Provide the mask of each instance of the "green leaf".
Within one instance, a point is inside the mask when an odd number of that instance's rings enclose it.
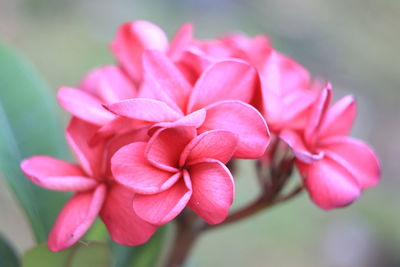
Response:
[[[110,240],[110,244],[113,256],[113,267],[126,267],[133,266],[129,264],[133,259],[136,253],[137,247],[130,247],[121,245],[116,243]]]
[[[19,165],[23,159],[36,154],[45,154],[58,157],[65,157],[70,154],[66,148],[61,126],[59,120],[55,98],[46,85],[42,82],[33,68],[20,57],[0,43],[0,171],[0,175],[4,177],[13,190],[15,195],[28,217],[37,241],[42,242],[46,240],[49,231],[59,210],[60,210],[68,195],[63,193],[47,191],[32,184],[21,172]]]
[[[100,218],[97,218],[90,228],[82,238],[84,240],[91,241],[95,241],[104,242],[108,241],[109,237],[106,226],[105,225]]]
[[[114,262],[113,267],[152,267],[157,266],[162,255],[163,249],[165,246],[166,235],[168,224],[159,228],[158,230],[148,242],[141,246],[132,247],[128,247],[112,243],[111,247],[113,252],[113,256]]]
[[[104,243],[96,242],[91,242],[87,244],[79,243],[68,249],[60,252],[52,252],[47,248],[46,244],[41,244],[30,250],[26,253],[23,259],[22,267],[89,267],[93,266],[98,267],[111,267],[112,255],[110,250]]]
[[[19,267],[20,265],[18,257],[14,249],[0,233],[0,267]]]
[[[164,242],[166,238],[167,225],[159,228],[157,232],[148,242],[141,246],[137,248],[136,254],[130,266],[133,267],[139,266],[142,267],[154,267],[159,261],[162,255],[163,249],[165,246]]]

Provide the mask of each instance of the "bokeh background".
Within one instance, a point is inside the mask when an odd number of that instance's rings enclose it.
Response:
[[[383,173],[381,183],[375,188],[369,190],[354,204],[347,208],[328,212],[320,210],[311,203],[306,194],[246,221],[204,234],[191,255],[189,266],[278,266],[387,267],[400,266],[400,147],[399,143],[400,133],[400,0],[342,0],[330,1],[308,0],[169,0],[150,1],[146,0],[71,0],[67,1],[43,0],[0,0],[0,39],[29,59],[55,91],[62,85],[75,86],[86,72],[94,67],[114,62],[108,46],[119,25],[126,21],[141,19],[149,20],[159,25],[171,36],[182,23],[190,21],[194,24],[197,38],[215,37],[226,32],[244,31],[250,35],[267,34],[276,48],[292,57],[309,69],[314,76],[321,77],[331,81],[335,89],[336,98],[351,93],[358,99],[359,114],[352,135],[367,141],[374,147],[381,160]],[[4,182],[0,180],[0,232],[10,239],[21,254],[33,245],[33,239],[24,216]],[[256,195],[255,182],[248,164],[244,163],[238,176],[236,206],[241,205]],[[60,113],[60,119],[66,120],[66,114]]]

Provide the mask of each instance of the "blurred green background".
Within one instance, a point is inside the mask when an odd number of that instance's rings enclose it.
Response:
[[[119,25],[126,21],[141,19],[152,21],[161,27],[171,36],[180,25],[189,21],[194,23],[197,38],[211,38],[226,32],[239,31],[251,34],[267,34],[276,48],[292,57],[309,69],[314,76],[322,77],[332,82],[337,97],[352,93],[358,101],[358,118],[352,135],[368,142],[374,147],[381,160],[383,172],[381,183],[375,188],[369,190],[353,205],[344,209],[328,212],[321,211],[313,205],[305,194],[296,199],[246,221],[205,234],[196,246],[190,258],[190,266],[277,266],[388,267],[400,266],[400,181],[399,146],[400,128],[400,55],[400,1],[346,0],[329,1],[309,0],[160,0],[156,1],[134,0],[59,1],[49,0],[0,0],[0,39],[29,59],[55,91],[62,85],[75,86],[86,72],[94,67],[114,62],[108,47]],[[33,238],[25,219],[4,181],[0,180],[0,232],[13,242],[21,253],[33,245]],[[257,194],[250,167],[245,164],[238,177],[235,206],[239,206]],[[68,118],[64,112],[62,120]]]

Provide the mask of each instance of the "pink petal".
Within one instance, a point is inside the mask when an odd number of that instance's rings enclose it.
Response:
[[[166,191],[157,194],[149,195],[142,195],[136,194],[133,201],[133,208],[137,215],[143,219],[153,224],[162,225],[172,220],[184,209],[192,194],[192,188],[189,175],[185,169],[183,172],[183,178]]]
[[[177,65],[184,74],[188,81],[193,85],[197,81],[199,77],[204,71],[208,67],[212,64],[214,64],[216,60],[203,52],[199,49],[195,47],[190,47],[184,51],[179,59],[176,63]]]
[[[115,135],[115,136],[107,140],[107,146],[105,152],[105,162],[107,163],[106,176],[108,177],[112,177],[111,160],[115,153],[120,149],[125,146],[135,142],[147,142],[150,138],[148,134],[149,129],[148,125],[144,127],[138,128],[130,131]]]
[[[308,119],[311,106],[315,100],[315,95],[313,92],[304,90],[292,90],[291,92],[282,97],[278,97],[274,95],[265,96],[268,101],[264,101],[269,105],[264,107],[265,115],[263,116],[267,119],[267,123],[271,131],[278,134],[283,130],[304,130],[307,124]]]
[[[282,85],[285,82],[283,78],[283,70],[280,68],[279,63],[280,59],[278,53],[272,50],[267,60],[264,68],[261,72],[261,76],[262,80],[264,98],[263,98],[265,106],[269,106],[268,100],[267,96],[272,94],[278,97],[283,97],[284,93]]]
[[[103,107],[99,99],[81,90],[74,89],[70,88],[61,88],[58,92],[58,100],[61,106],[73,115],[81,119],[86,121],[100,126],[105,124],[113,119],[116,116],[110,112]]]
[[[107,145],[107,153],[108,155],[112,155],[117,151],[124,146],[128,145],[135,142],[147,142],[150,138],[148,134],[149,128],[149,126],[144,126],[142,127],[138,127],[132,130],[116,134],[114,137],[109,139]]]
[[[269,130],[264,120],[259,112],[251,106],[240,101],[222,101],[210,106],[206,107],[207,113],[206,119],[202,126],[198,129],[200,133],[211,130],[218,129],[230,131],[236,135],[238,139],[238,147],[233,157],[244,158],[258,158],[263,155],[270,140]]]
[[[187,115],[184,117],[173,122],[161,122],[153,125],[149,132],[151,136],[154,132],[160,128],[164,128],[185,127],[191,127],[198,128],[202,125],[205,120],[206,116],[206,111],[205,109],[201,109]]]
[[[209,159],[190,166],[189,171],[192,183],[193,193],[188,205],[194,211],[209,224],[216,224],[222,222],[227,217],[229,209],[233,202],[234,196],[234,182],[231,174],[224,164],[216,160]]]
[[[310,75],[308,71],[302,66],[292,59],[282,54],[279,54],[280,62],[280,66],[282,70],[283,76],[283,89],[285,92],[290,91],[294,89],[300,89],[298,88],[307,89],[310,85]]]
[[[356,104],[354,98],[351,96],[346,96],[341,99],[337,102],[330,108],[329,108],[323,121],[320,128],[320,136],[347,136],[351,130],[356,114]]]
[[[66,137],[69,144],[73,152],[80,163],[81,166],[90,177],[94,177],[101,178],[102,174],[104,170],[103,162],[103,152],[104,144],[101,144],[95,147],[90,147],[89,142],[93,136],[96,132],[98,128],[96,126],[81,120],[77,118],[73,117],[70,122],[66,130]]]
[[[113,135],[118,135],[126,133],[133,130],[147,126],[149,123],[142,121],[119,116],[108,123],[99,128],[90,140],[89,142],[90,146],[95,146],[104,142],[109,138],[115,136]]]
[[[167,56],[160,52],[156,51],[145,51],[143,58],[143,65],[146,89],[151,90],[153,96],[157,99],[166,103],[172,107],[177,107],[177,110],[185,110],[189,95],[192,89],[191,85],[189,83],[178,68],[175,65]]]
[[[262,77],[266,79],[262,81],[269,85],[274,80],[272,88],[269,86],[267,87],[278,95],[283,95],[293,90],[306,89],[310,86],[310,75],[308,71],[303,67],[292,59],[286,56],[275,51],[272,51],[269,55],[268,60],[264,62],[266,63],[261,69]]]
[[[186,50],[191,42],[193,37],[193,28],[192,24],[188,23],[182,26],[176,33],[174,38],[171,43],[168,53],[169,57],[174,60],[178,59],[182,54],[184,50]]]
[[[135,246],[140,245],[148,241],[149,238],[153,235],[157,228],[157,227],[143,220],[134,213],[132,205],[134,194],[122,186],[117,185],[113,185],[107,195],[105,202],[101,211],[101,217],[107,228],[113,240],[117,243],[128,246]]]
[[[121,64],[136,82],[140,82],[142,75],[142,55],[145,50],[153,50],[166,51],[168,47],[168,40],[165,34],[158,26],[146,21],[135,21],[133,22],[125,23],[120,27],[114,40],[111,46],[113,52]]]
[[[307,176],[305,180],[305,185],[309,193],[312,200],[321,208],[327,210],[344,206],[349,205],[359,197],[360,193],[360,189],[358,184],[347,170],[337,163],[326,157],[323,159],[315,162],[310,165]]]
[[[229,48],[233,50],[234,57],[239,57],[248,61],[249,61],[259,69],[264,65],[267,58],[271,52],[271,47],[268,40],[266,36],[262,35],[256,36],[253,38],[249,38],[248,36],[241,34],[232,34],[222,38],[222,40]]]
[[[147,146],[146,153],[146,157],[149,162],[156,167],[172,172],[177,171],[180,166],[179,161],[182,152],[186,146],[196,135],[196,129],[193,127],[176,127],[172,128],[162,128],[155,133],[149,141]]]
[[[85,191],[94,188],[97,184],[96,180],[88,178],[79,166],[61,160],[46,156],[35,156],[24,160],[21,164],[21,168],[23,172],[31,181],[37,185],[47,189],[61,191]]]
[[[222,162],[223,163],[227,163],[232,157],[237,148],[238,140],[235,134],[229,131],[223,130],[213,130],[202,133],[191,141],[185,148],[181,155],[180,160],[180,166],[189,165],[194,161],[203,160],[207,158],[210,159],[214,159]]]
[[[79,193],[72,197],[66,204],[58,216],[54,225],[49,235],[48,244],[48,248],[53,251],[59,251],[68,248],[78,241],[85,233],[93,223],[102,207],[105,198],[106,190],[105,185],[99,185],[94,191],[83,193]]]
[[[315,101],[315,95],[313,92],[306,90],[293,90],[289,93],[284,96],[283,101],[282,113],[283,117],[285,120],[289,120],[294,118],[299,115],[308,108],[309,108],[311,104]],[[304,128],[305,123],[304,122],[302,128]]]
[[[108,109],[118,115],[130,118],[135,119],[152,122],[157,122],[174,121],[184,116],[170,107],[164,102],[152,99],[136,98],[134,99],[124,100],[119,102],[108,105],[107,106]]]
[[[252,98],[258,77],[255,68],[243,61],[232,59],[218,62],[210,66],[202,75],[197,82],[190,97],[187,111],[191,112],[204,107],[208,105],[213,104],[218,101],[227,100],[240,100],[248,103]]]
[[[111,160],[111,164],[112,172],[116,180],[123,185],[129,188],[136,193],[149,194],[157,193],[165,190],[172,186],[180,177],[174,173],[158,169],[150,164],[145,157],[146,143],[142,142],[136,142],[123,147],[115,153]]]
[[[319,153],[314,153],[307,148],[306,147],[299,133],[293,131],[287,130],[281,132],[279,136],[282,140],[288,144],[293,151],[297,159],[305,163],[311,163],[317,160],[319,160],[323,158],[324,154],[322,151],[317,152]]]
[[[316,101],[313,105],[308,122],[306,126],[305,133],[304,131],[305,142],[311,147],[313,146],[318,136],[319,130],[321,123],[326,115],[332,96],[332,89],[329,83],[320,93],[320,94]]]
[[[81,84],[80,88],[86,92],[98,98],[104,104],[116,102],[121,100],[135,97],[136,93],[136,89],[134,85],[125,74],[121,71],[119,67],[113,66],[107,66],[105,67],[97,68],[89,73],[85,78]]]
[[[327,156],[347,170],[359,184],[362,189],[376,185],[380,177],[380,165],[374,151],[365,143],[359,140],[348,137],[337,137],[324,140],[324,144],[321,144]]]

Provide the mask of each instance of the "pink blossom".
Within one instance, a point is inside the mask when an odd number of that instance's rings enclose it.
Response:
[[[207,114],[203,120],[204,124],[199,131],[203,131],[220,127],[232,130],[238,125],[242,129],[252,125],[242,120],[250,116],[256,127],[246,129],[240,133],[240,143],[237,154],[245,158],[254,158],[262,155],[268,143],[269,133],[262,118],[258,112],[246,103],[250,103],[259,90],[259,82],[255,69],[243,60],[235,59],[217,59],[204,66],[200,73],[194,74],[190,69],[182,67],[181,60],[187,50],[194,45],[191,24],[183,25],[169,45],[164,32],[155,25],[145,21],[135,21],[121,26],[112,45],[112,49],[122,67],[107,67],[96,70],[85,79],[81,86],[82,91],[69,88],[61,88],[58,95],[60,104],[75,116],[94,124],[101,126],[90,142],[93,146],[118,133],[130,131],[135,128],[162,122],[173,122],[187,115],[204,108]],[[242,110],[243,115],[238,115],[235,120],[232,111],[230,117],[230,123],[217,123],[227,111],[218,113],[219,109],[230,107],[234,110]],[[196,75],[194,84],[188,80],[188,76]],[[157,117],[148,117],[155,113]],[[248,134],[254,129],[252,136]],[[201,127],[201,123],[195,127]]]
[[[307,110],[317,97],[316,88],[320,88],[319,84],[312,81],[307,70],[292,59],[274,50],[266,36],[260,35],[253,37],[249,37],[243,34],[229,34],[218,39],[206,40],[196,40],[193,36],[193,30],[191,24],[186,24],[178,31],[170,48],[174,51],[172,58],[177,65],[186,75],[189,80],[195,82],[209,66],[221,60],[234,59],[240,59],[255,67],[260,80],[260,85],[255,85],[252,98],[247,101],[262,112],[272,132],[277,134],[284,129],[299,129],[305,127]]]
[[[145,51],[143,58],[144,81],[138,98],[123,100],[106,106],[109,110],[122,117],[138,120],[154,124],[154,127],[166,127],[165,123],[180,124],[183,120],[185,124],[190,123],[197,128],[200,133],[215,129],[227,130],[236,134],[239,141],[235,157],[246,158],[256,158],[262,156],[269,141],[269,132],[264,120],[259,112],[246,102],[250,101],[254,92],[254,85],[257,81],[255,70],[248,64],[239,60],[228,60],[217,62],[206,69],[193,86],[188,82],[183,74],[169,58],[161,52],[151,51]]]
[[[122,146],[134,141],[145,141],[147,137],[138,130],[127,136],[120,136],[118,140],[92,147],[88,146],[88,141],[98,128],[98,127],[73,117],[67,129],[67,139],[80,164],[74,164],[47,156],[35,156],[25,160],[20,164],[24,173],[33,183],[50,190],[74,192],[74,194],[60,212],[48,238],[48,246],[51,251],[58,251],[70,247],[82,237],[92,224],[98,215],[100,215],[114,241],[126,245],[138,245],[146,242],[155,231],[157,227],[143,220],[135,214],[131,206],[134,196],[131,191],[116,183],[111,175],[109,163],[112,154]]]
[[[376,185],[380,176],[380,167],[375,153],[364,142],[347,136],[351,129],[356,113],[356,105],[354,100],[350,95],[341,99],[333,106],[329,107],[332,95],[332,90],[329,86],[321,91],[317,100],[314,104],[304,131],[283,131],[280,135],[292,148],[296,156],[297,165],[301,175],[304,179],[304,184],[309,193],[312,200],[320,207],[327,210],[347,205],[356,200],[364,189]]]
[[[176,217],[187,205],[208,223],[213,224],[219,223],[224,220],[233,201],[234,193],[234,181],[229,171],[224,164],[233,156],[239,141],[232,132],[224,130],[211,130],[198,135],[195,127],[179,126],[167,128],[161,128],[157,130],[148,142],[136,142],[123,147],[112,157],[112,171],[118,182],[135,192],[133,200],[133,209],[138,216],[150,223],[160,225],[167,223]]]
[[[144,98],[151,98],[163,101],[173,107],[183,110],[183,114],[188,114],[188,96],[192,90],[188,85],[196,86],[202,83],[202,77],[207,77],[209,81],[215,81],[224,75],[231,84],[219,85],[214,82],[213,90],[220,93],[214,96],[214,101],[227,99],[243,101],[252,105],[261,112],[274,133],[277,134],[284,129],[298,129],[304,127],[307,111],[316,96],[308,72],[292,59],[277,52],[272,48],[267,37],[263,35],[259,35],[252,38],[242,34],[229,34],[218,39],[206,40],[198,40],[193,37],[193,28],[191,24],[185,24],[179,29],[170,43],[166,35],[158,26],[146,21],[136,21],[126,23],[120,27],[111,47],[121,65],[135,82],[140,91],[137,97]],[[240,67],[240,63],[254,66],[258,74],[246,71],[244,65]],[[252,83],[246,82],[245,74],[252,79]],[[159,80],[163,79],[162,83],[154,84],[154,80]],[[167,81],[170,89],[164,90]],[[229,90],[232,85],[238,90]],[[174,86],[180,86],[179,90],[174,90]],[[211,98],[206,96],[207,101],[210,103]],[[170,82],[175,80],[175,84]],[[211,77],[214,72],[215,76]]]

